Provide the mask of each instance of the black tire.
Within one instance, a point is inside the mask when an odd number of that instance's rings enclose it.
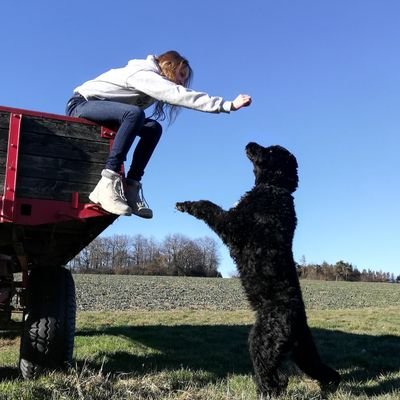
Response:
[[[70,271],[64,268],[38,268],[31,271],[28,280],[27,303],[23,332],[21,338],[19,367],[23,377],[29,379],[36,377],[45,369],[57,369],[67,367],[71,364],[74,344],[76,308],[75,293],[75,285]]]

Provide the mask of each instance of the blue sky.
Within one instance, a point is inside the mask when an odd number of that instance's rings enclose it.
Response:
[[[134,217],[120,217],[104,234],[139,234],[161,240],[170,233],[180,233],[193,238],[211,236],[220,244],[221,272],[226,276],[235,270],[226,248],[204,223],[174,210],[175,201],[208,199],[228,209],[253,185],[252,169],[243,149],[250,140],[265,145],[279,144],[286,147],[298,158],[300,183],[295,198],[298,221],[293,248],[296,262],[303,256],[310,263],[346,261],[361,269],[367,268],[400,274],[400,190],[398,165],[400,144],[400,51],[400,3],[396,0],[279,0],[259,0],[244,2],[205,0],[200,2],[164,1],[140,2],[125,0],[86,2],[74,0],[38,0],[34,2],[14,0],[2,3],[0,28],[2,48],[0,104],[15,107],[63,114],[66,101],[76,86],[111,68],[124,65],[128,60],[175,49],[189,59],[194,70],[193,88],[231,100],[240,92],[253,96],[253,106],[229,115],[212,115],[184,109],[174,125],[167,128],[146,172],[143,182],[146,197],[156,214],[151,222]]]

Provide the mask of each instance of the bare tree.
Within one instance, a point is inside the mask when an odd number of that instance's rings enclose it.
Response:
[[[108,243],[109,252],[111,255],[111,268],[114,273],[125,273],[128,267],[129,263],[129,244],[130,240],[129,236],[125,235],[115,235],[109,238]]]
[[[201,261],[204,268],[205,276],[214,277],[218,275],[218,267],[220,260],[218,253],[218,246],[217,242],[213,239],[209,237],[202,237],[204,238],[197,239],[196,242],[200,248],[201,252]]]
[[[95,272],[148,274],[199,276],[208,276],[212,277],[219,276],[218,269],[219,260],[217,243],[209,237],[193,240],[181,234],[168,235],[160,245],[154,238],[147,238],[139,234],[134,236],[118,235],[97,238],[70,262],[70,266],[82,272]]]

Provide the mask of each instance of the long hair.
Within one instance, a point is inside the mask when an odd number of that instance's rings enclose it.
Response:
[[[176,71],[183,67],[187,68],[188,75],[186,80],[182,86],[189,87],[193,77],[193,71],[189,64],[188,60],[183,57],[176,51],[168,51],[156,57],[156,61],[160,68],[162,76],[175,83],[176,76]],[[170,124],[174,122],[180,110],[179,106],[168,104],[157,100],[154,111],[152,116],[157,120],[164,120],[168,118]]]

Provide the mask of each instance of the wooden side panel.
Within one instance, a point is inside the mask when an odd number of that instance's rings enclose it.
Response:
[[[93,125],[87,125],[82,123],[24,115],[22,120],[16,193],[17,197],[71,201],[72,193],[79,192],[81,202],[89,202],[88,195],[98,181],[109,151],[109,139],[100,138],[100,127]],[[0,113],[0,181],[3,186],[4,179],[8,131],[8,117]]]

